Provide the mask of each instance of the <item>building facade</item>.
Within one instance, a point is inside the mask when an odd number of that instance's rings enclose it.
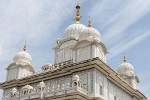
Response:
[[[6,81],[0,84],[0,88],[3,89],[3,100],[42,100],[40,99],[47,100],[145,100],[146,98],[138,89],[138,83],[140,82],[137,75],[135,73],[134,68],[131,64],[127,62],[125,56],[123,63],[119,67],[117,71],[114,71],[111,67],[106,64],[106,56],[108,53],[107,49],[104,43],[102,42],[100,33],[97,29],[93,28],[89,17],[88,21],[88,25],[86,26],[80,23],[80,6],[78,3],[76,6],[76,22],[67,27],[64,32],[64,38],[55,40],[57,44],[54,48],[55,54],[55,63],[53,64],[48,63],[42,66],[41,72],[36,72],[32,65],[32,58],[30,54],[26,50],[26,43],[22,51],[18,52],[14,57],[13,62],[6,68],[7,72]]]

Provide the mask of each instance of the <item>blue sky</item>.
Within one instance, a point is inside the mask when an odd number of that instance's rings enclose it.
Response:
[[[27,41],[27,51],[32,55],[34,67],[38,70],[46,63],[54,63],[54,52],[52,48],[55,47],[57,38],[62,38],[65,28],[71,24],[75,22],[71,19],[75,19],[75,4],[79,1],[81,5],[81,14],[82,16],[81,23],[87,25],[88,16],[91,16],[92,26],[98,29],[102,35],[102,39],[109,51],[109,53],[107,56],[107,62],[115,71],[123,61],[123,55],[126,54],[127,58],[127,62],[130,62],[134,67],[137,75],[138,75],[141,82],[139,85],[140,90],[148,97],[150,98],[150,73],[149,75],[150,68],[149,64],[150,60],[150,14],[150,0],[79,0],[31,0],[0,0],[0,66],[1,64],[0,71],[1,71],[0,76],[1,76],[0,81],[1,82],[5,81],[6,72],[5,69],[12,61],[13,58],[16,53],[22,50],[25,41]],[[2,94],[1,90],[0,94]]]

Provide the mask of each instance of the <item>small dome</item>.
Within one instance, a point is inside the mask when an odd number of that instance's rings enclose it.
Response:
[[[14,57],[13,62],[17,63],[21,62],[26,63],[31,65],[32,61],[31,55],[25,51],[20,51],[22,52],[18,52]]]
[[[17,89],[15,88],[14,89],[13,87],[12,92],[14,95],[17,91]]]
[[[29,85],[24,85],[26,86],[22,87],[22,90],[33,90],[33,87]]]
[[[48,63],[43,66],[44,67],[50,67],[54,66],[50,63]]]
[[[75,75],[72,80],[75,81],[80,81],[80,77],[77,75]]]
[[[50,69],[50,70],[53,69],[53,65],[49,63],[48,63],[46,64],[42,67],[43,72],[44,71]]]
[[[124,56],[124,61],[120,66],[117,71],[120,76],[132,76],[134,73],[134,68],[131,64],[126,62],[125,58]]]
[[[45,88],[46,86],[44,82],[43,81],[39,83],[38,86],[40,88]]]
[[[86,30],[86,26],[82,24],[78,21],[73,24],[69,26],[65,29],[64,36],[65,40],[67,38],[71,38],[72,37],[76,39],[80,38],[79,37],[79,33],[80,35],[82,33],[85,28]]]
[[[99,41],[101,41],[101,36],[98,30],[94,28],[90,27],[87,27],[82,33],[79,37],[79,40],[86,40],[86,39],[88,40],[91,39],[89,40],[93,39]]]

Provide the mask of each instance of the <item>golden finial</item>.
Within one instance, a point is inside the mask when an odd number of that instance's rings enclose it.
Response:
[[[24,45],[23,51],[26,51],[26,41]]]
[[[80,21],[81,16],[80,15],[80,6],[79,1],[76,6],[76,21]]]
[[[126,56],[124,54],[124,60],[122,61],[126,62]]]
[[[91,22],[90,17],[89,15],[88,22],[88,27],[91,27]]]

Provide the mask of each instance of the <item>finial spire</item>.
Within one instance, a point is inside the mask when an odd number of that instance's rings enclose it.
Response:
[[[124,54],[124,60],[122,61],[126,62],[126,56]]]
[[[26,41],[24,45],[23,51],[26,51]]]
[[[80,6],[79,1],[76,6],[76,21],[80,21],[81,16],[80,15]]]
[[[91,22],[90,17],[89,15],[88,22],[88,27],[91,27]]]

